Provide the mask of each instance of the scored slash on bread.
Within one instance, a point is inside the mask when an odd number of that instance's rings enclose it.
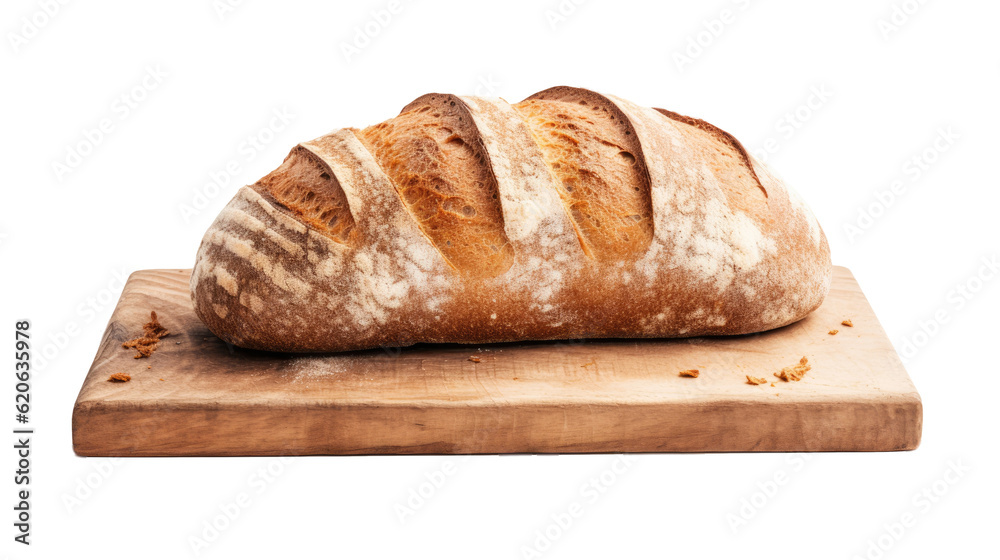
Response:
[[[342,129],[295,147],[277,170],[239,192],[210,227],[198,253],[191,284],[195,309],[207,326],[223,340],[240,346],[277,351],[338,351],[429,342],[483,343],[522,340],[621,337],[669,337],[750,333],[788,325],[817,308],[828,292],[832,273],[828,244],[818,223],[804,203],[728,133],[700,120],[578,88],[555,87],[513,105],[501,100],[428,93],[406,106],[398,116],[366,129]]]

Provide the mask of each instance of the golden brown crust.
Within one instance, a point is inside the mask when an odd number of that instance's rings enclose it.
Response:
[[[513,263],[513,250],[505,234],[496,181],[490,169],[482,142],[463,101],[455,96],[440,94],[428,94],[411,103],[396,117],[356,132],[359,138],[393,182],[402,199],[423,230],[452,266],[467,275],[494,277],[506,271]]]
[[[291,180],[280,189],[277,175],[240,190],[207,233],[198,254],[191,283],[195,309],[207,326],[224,340],[244,347],[285,351],[337,351],[428,342],[478,343],[566,338],[669,337],[751,333],[787,325],[817,308],[829,289],[832,270],[827,242],[814,217],[798,196],[751,156],[747,161],[716,132],[609,95],[562,87],[542,92],[516,108],[501,100],[435,94],[418,99],[388,124],[359,131],[343,129],[302,145],[301,161],[283,164]],[[555,121],[562,134],[580,130],[582,151],[551,157],[533,131]],[[552,165],[570,157],[589,188],[580,200],[565,197],[566,176]],[[314,169],[329,170],[323,191],[331,203],[310,208],[301,195],[313,186]],[[597,222],[578,219],[571,206],[588,201],[592,216],[608,216],[599,230]],[[578,101],[604,105],[612,119],[586,117]],[[324,210],[341,216],[335,224],[353,224],[334,235],[323,223]],[[608,226],[617,216],[640,215],[640,227]],[[616,164],[601,164],[598,145],[608,147]],[[622,147],[636,158],[635,167],[622,168]],[[466,148],[442,148],[454,134]],[[451,197],[459,199],[458,213],[444,206]],[[628,242],[611,242],[627,230]],[[571,100],[573,109],[557,110]],[[640,207],[648,203],[648,220]]]
[[[642,156],[641,147],[629,122],[611,100],[592,92],[564,87],[543,91],[513,106],[525,119],[548,164],[560,181],[560,194],[581,237],[588,254],[599,260],[633,259],[648,250],[653,232],[653,221],[648,174]]]
[[[355,224],[345,195],[336,177],[327,165],[306,146],[300,145],[293,149],[280,167],[260,180],[253,188],[274,204],[288,210],[304,223],[342,243],[349,243],[352,239],[351,235]]]
[[[653,108],[657,111],[671,119],[699,129],[708,133],[720,141],[726,144],[734,150],[759,188],[763,193],[766,198],[767,192],[757,175],[749,153],[745,148],[741,142],[729,133],[714,125],[706,121],[664,109],[660,108]]]

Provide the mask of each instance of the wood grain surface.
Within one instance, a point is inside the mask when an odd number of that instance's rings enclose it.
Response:
[[[916,449],[921,437],[922,405],[918,394],[854,278],[846,268],[836,268],[831,293],[822,307],[804,320],[779,330],[748,336],[670,340],[605,340],[523,343],[476,346],[426,345],[327,355],[290,355],[249,351],[225,345],[202,325],[193,312],[188,286],[189,270],[145,270],[130,276],[72,412],[74,450],[81,456],[110,456],[648,452],[815,451],[883,451]],[[149,359],[136,359],[121,343],[139,335],[153,310],[171,333]],[[800,382],[785,382],[772,375],[781,368],[794,365],[805,355],[813,367]],[[132,375],[127,384],[106,381],[117,371]],[[746,383],[746,375],[767,378],[768,383],[756,386]],[[679,370],[700,369],[698,378],[678,376]],[[853,320],[854,328],[840,325],[845,318]]]

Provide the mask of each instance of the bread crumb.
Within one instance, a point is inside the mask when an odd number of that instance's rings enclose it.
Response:
[[[833,329],[828,332],[829,335],[834,335],[838,334],[839,330],[837,329]]]
[[[136,350],[135,359],[148,358],[158,348],[158,344],[161,338],[168,336],[171,333],[159,323],[157,315],[155,311],[151,311],[151,320],[143,325],[143,336],[127,341],[122,344],[123,348],[131,348]]]
[[[159,378],[160,381],[166,381],[162,378]]]
[[[847,319],[841,322],[842,326],[852,327],[854,326],[852,321],[851,319]]]
[[[770,385],[771,387],[775,387],[775,383],[773,382],[771,382]]]
[[[127,374],[123,373],[114,373],[106,380],[109,382],[114,382],[119,383],[128,382],[131,380],[131,376]]]
[[[679,372],[679,375],[689,377],[696,378],[700,375],[700,371],[697,369],[690,369],[684,370]]]
[[[131,348],[136,350],[135,359],[146,358],[148,357],[157,349],[159,340],[155,338],[143,337],[138,338],[127,341],[122,344],[123,348]]]
[[[592,360],[591,362],[581,365],[580,367],[587,368],[587,367],[592,365],[596,366],[596,361]]]
[[[768,381],[764,378],[758,377],[747,375],[746,374],[747,382],[752,385],[758,385],[766,383]]]
[[[468,360],[475,363],[479,363],[481,362],[481,358],[478,356],[473,355],[468,358]]]
[[[151,311],[151,320],[142,326],[145,337],[161,339],[167,336],[170,334],[168,330],[162,326],[159,322],[155,311]]]
[[[790,367],[783,368],[780,372],[774,373],[775,376],[785,381],[800,381],[807,371],[811,370],[807,357],[803,356],[797,365]]]

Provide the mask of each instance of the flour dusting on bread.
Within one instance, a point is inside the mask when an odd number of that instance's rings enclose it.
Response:
[[[729,135],[705,122],[582,89],[557,86],[512,105],[503,100],[430,93],[412,102],[395,118],[365,129],[341,129],[295,147],[279,168],[255,184],[240,189],[205,235],[190,282],[196,311],[214,333],[232,344],[261,349],[299,352],[338,351],[429,342],[495,342],[568,338],[701,336],[750,333],[783,326],[801,318],[820,305],[833,278],[828,244],[814,215],[799,197]]]

